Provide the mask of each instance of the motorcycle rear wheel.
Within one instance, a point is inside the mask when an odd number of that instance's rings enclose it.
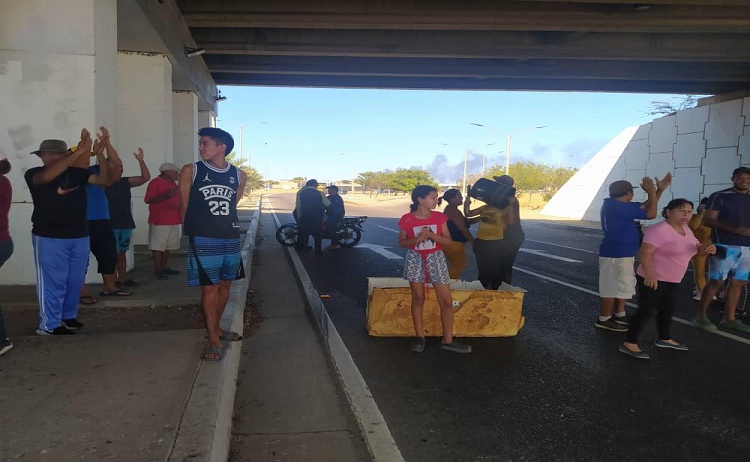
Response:
[[[297,231],[297,225],[293,223],[288,223],[280,226],[276,231],[276,238],[278,242],[282,245],[287,246],[292,246],[296,244],[298,232]]]

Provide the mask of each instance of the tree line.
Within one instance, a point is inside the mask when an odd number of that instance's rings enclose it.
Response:
[[[533,162],[517,162],[510,165],[510,174],[514,178],[516,188],[521,191],[541,191],[548,200],[576,173],[578,169],[567,167],[554,167]],[[408,194],[416,185],[425,184],[437,186],[435,179],[427,172],[421,169],[395,169],[397,170],[369,171],[360,173],[355,181],[366,190],[391,190]],[[489,178],[505,174],[504,166],[496,165],[488,168],[484,176]],[[467,183],[471,184],[478,179],[480,175],[467,175]],[[461,178],[455,181],[456,186],[462,189]]]

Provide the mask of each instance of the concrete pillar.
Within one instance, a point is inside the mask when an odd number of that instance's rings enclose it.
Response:
[[[107,124],[116,136],[117,115],[113,97],[118,82],[115,75],[117,40],[116,0],[67,0],[63,2],[51,2],[47,0],[3,0],[0,18],[0,129],[0,150],[13,164],[9,177],[14,190],[10,218],[10,229],[15,245],[15,253],[0,271],[0,280],[4,284],[35,284],[35,273],[30,233],[31,198],[22,175],[30,168],[41,165],[41,161],[28,153],[37,148],[44,138],[64,139],[70,144],[76,144],[81,128],[85,127],[92,131],[99,125]]]
[[[198,116],[198,122],[199,128],[208,127],[216,127],[216,114],[211,111],[199,111]]]
[[[117,56],[118,90],[118,126],[119,138],[117,147],[123,159],[125,175],[133,175],[138,173],[138,165],[132,154],[140,146],[144,151],[144,158],[153,178],[159,175],[158,167],[165,162],[174,162],[173,144],[171,64],[166,56],[157,53],[119,52]],[[147,185],[132,190],[133,204],[133,214],[136,224],[132,241],[134,245],[143,245],[148,243],[148,207],[143,201]]]
[[[199,138],[197,132],[199,128],[198,123],[199,118],[198,111],[198,99],[196,94],[192,92],[182,91],[177,91],[172,93],[173,111],[173,131],[174,163],[181,167],[186,164],[197,161],[199,157],[198,148],[198,142]]]

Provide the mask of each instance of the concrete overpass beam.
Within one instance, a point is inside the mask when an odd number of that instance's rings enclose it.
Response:
[[[116,0],[69,0],[65,2],[51,2],[44,0],[5,0],[0,18],[0,99],[5,110],[0,110],[0,152],[9,158],[12,168],[9,177],[14,189],[10,220],[10,231],[15,243],[15,253],[1,270],[3,284],[35,284],[35,270],[30,236],[31,198],[23,177],[25,170],[42,164],[38,158],[29,154],[46,138],[62,139],[71,144],[76,143],[82,126],[93,130],[104,123],[111,128],[113,136],[118,139],[115,97],[117,84],[116,67]]]

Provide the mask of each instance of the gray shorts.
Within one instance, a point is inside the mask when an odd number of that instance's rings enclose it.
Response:
[[[404,274],[404,279],[410,282],[421,283],[427,282],[434,284],[449,284],[450,278],[447,263],[444,253],[440,251],[430,253],[424,258],[416,251],[409,249],[405,257]],[[425,282],[425,269],[427,270],[429,278]]]

